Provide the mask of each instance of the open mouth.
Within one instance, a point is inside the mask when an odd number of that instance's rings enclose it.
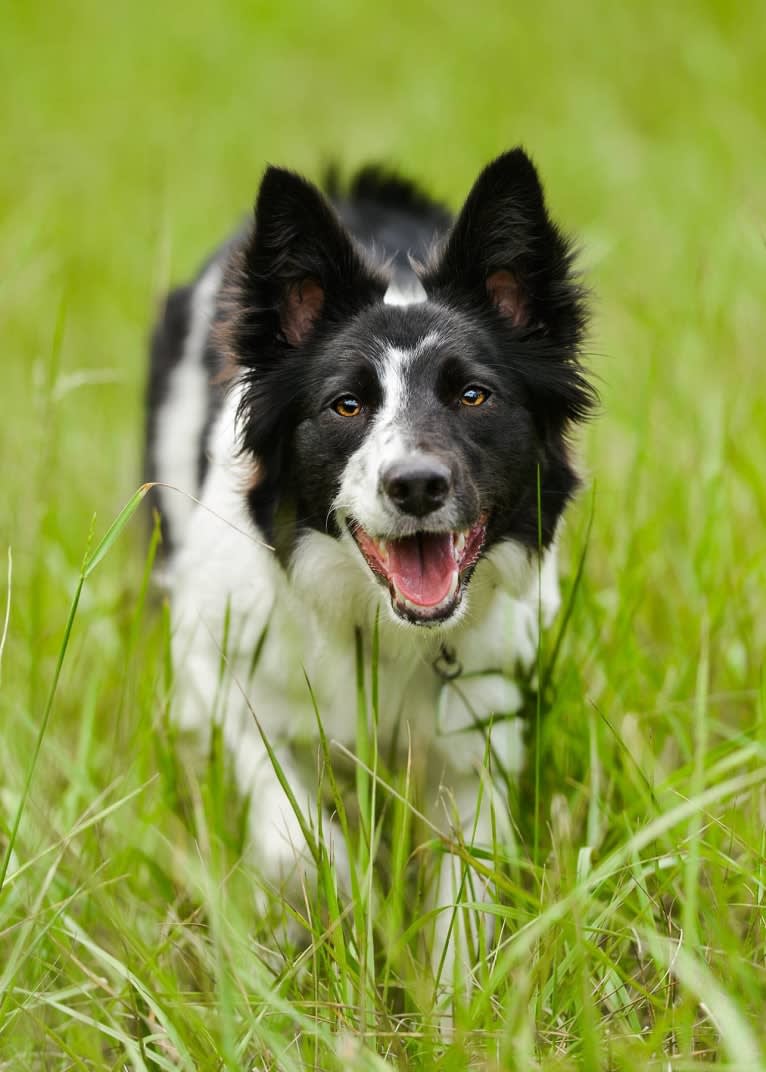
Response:
[[[465,585],[481,553],[486,535],[486,518],[482,518],[470,528],[458,531],[430,532],[426,531],[395,539],[374,538],[355,522],[348,521],[349,529],[372,572],[388,587],[395,612],[404,619],[420,624],[428,624],[448,619],[460,603]]]

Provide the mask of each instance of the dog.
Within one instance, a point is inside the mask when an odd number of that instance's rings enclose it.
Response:
[[[374,646],[380,687],[376,730],[382,748],[397,740],[426,757],[424,799],[438,817],[440,789],[448,794],[450,820],[474,843],[488,842],[504,808],[493,809],[487,766],[488,751],[507,773],[521,770],[524,749],[519,677],[534,668],[540,632],[560,607],[555,543],[561,517],[579,484],[567,437],[590,413],[596,398],[582,361],[588,307],[571,245],[549,215],[537,170],[523,150],[515,147],[483,169],[456,217],[409,181],[380,167],[365,167],[345,187],[333,176],[325,192],[292,171],[269,166],[261,181],[252,222],[213,254],[194,281],[168,295],[152,336],[145,472],[163,528],[162,581],[170,592],[176,724],[205,742],[218,723],[248,810],[252,857],[265,880],[290,888],[313,867],[303,828],[283,784],[285,780],[304,815],[317,815],[317,784],[300,755],[317,751],[317,710],[328,739],[353,753],[357,727],[357,669],[360,650],[368,667]],[[322,816],[341,886],[348,883],[348,855],[334,818]],[[436,898],[444,906],[456,898],[454,865],[444,864]]]

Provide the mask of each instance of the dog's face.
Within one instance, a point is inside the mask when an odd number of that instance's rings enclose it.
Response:
[[[417,625],[457,620],[475,565],[497,544],[509,540],[534,550],[551,542],[559,516],[577,484],[563,439],[570,422],[584,416],[593,398],[576,359],[585,317],[580,292],[572,280],[570,250],[547,215],[535,169],[519,149],[500,157],[482,173],[441,249],[418,275],[394,277],[369,263],[318,190],[289,172],[268,170],[256,206],[256,227],[230,277],[229,342],[239,362],[250,370],[243,411],[245,447],[259,459],[261,480],[249,497],[257,522],[268,530],[282,501],[290,500],[299,527],[323,531],[341,542],[387,596],[395,615]]]
[[[311,404],[295,428],[293,469],[302,486],[301,511],[319,527],[329,517],[343,539],[353,538],[373,577],[389,591],[394,612],[406,620],[423,623],[447,620],[456,612],[473,569],[484,549],[511,532],[526,480],[535,483],[536,435],[522,383],[506,368],[492,332],[457,310],[427,302],[403,308],[376,304],[360,313],[316,352]]]

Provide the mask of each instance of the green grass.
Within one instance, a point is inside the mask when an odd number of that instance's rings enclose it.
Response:
[[[759,3],[594,4],[364,5],[334,0],[322,11],[286,4],[113,5],[81,2],[16,4],[2,16],[2,167],[0,171],[0,318],[4,359],[0,430],[0,860],[7,871],[0,895],[0,1069],[378,1069],[685,1069],[706,1061],[736,1070],[766,1068],[766,398],[763,351],[766,334],[766,37]],[[418,761],[391,773],[364,731],[356,763],[360,815],[348,815],[356,877],[352,898],[339,894],[317,830],[320,879],[300,913],[313,940],[302,954],[274,955],[280,929],[253,914],[254,875],[240,859],[244,826],[215,740],[206,778],[189,778],[167,718],[172,687],[166,612],[148,597],[145,531],[137,518],[88,557],[140,484],[141,397],[146,331],[162,287],[186,274],[249,206],[266,160],[315,173],[332,157],[349,167],[372,156],[400,163],[455,205],[487,158],[521,141],[540,164],[555,214],[580,236],[595,308],[591,363],[601,383],[603,414],[581,441],[588,487],[569,517],[563,545],[567,607],[540,655],[546,687],[527,774],[509,793],[517,840],[482,854],[452,843],[465,862],[464,905],[482,873],[495,883],[497,948],[479,956],[478,983],[455,1011],[450,1035],[431,980],[431,925],[423,893],[441,847],[413,807]],[[360,728],[374,722],[375,688],[360,698]],[[326,764],[324,792],[337,795]]]

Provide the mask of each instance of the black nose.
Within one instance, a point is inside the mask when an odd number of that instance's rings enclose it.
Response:
[[[445,503],[451,487],[450,471],[446,465],[433,457],[421,457],[398,462],[389,466],[382,475],[382,485],[385,492],[391,500],[402,512],[418,517],[422,517],[437,510]]]

